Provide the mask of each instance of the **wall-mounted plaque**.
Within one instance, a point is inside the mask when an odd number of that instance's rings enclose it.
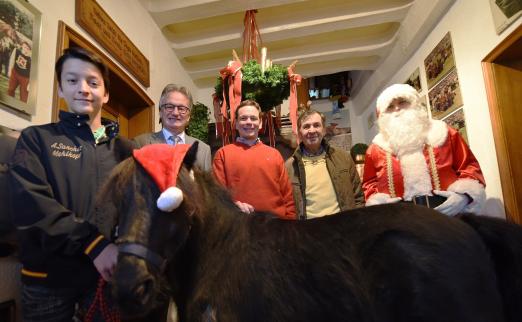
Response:
[[[111,18],[95,0],[76,0],[76,22],[90,34],[95,39],[142,84],[146,87],[150,87],[150,76],[149,61],[131,41]]]

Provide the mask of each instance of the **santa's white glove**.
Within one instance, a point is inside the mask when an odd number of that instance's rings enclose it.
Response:
[[[396,197],[392,198],[389,194],[381,193],[377,193],[372,195],[371,195],[366,202],[366,206],[371,206],[375,205],[392,203],[396,203],[402,200],[402,198],[400,197]]]
[[[450,191],[445,191],[433,190],[434,194],[448,198],[445,202],[435,208],[434,209],[440,212],[449,216],[453,216],[462,212],[469,202],[469,197],[463,194],[457,193]]]

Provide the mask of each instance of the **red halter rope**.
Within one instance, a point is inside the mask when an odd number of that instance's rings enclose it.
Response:
[[[98,283],[95,296],[93,301],[90,306],[85,316],[84,322],[91,322],[94,320],[94,316],[98,308],[105,322],[120,322],[120,315],[118,309],[114,307],[110,308],[104,296],[104,289],[106,282],[102,277],[100,277]]]

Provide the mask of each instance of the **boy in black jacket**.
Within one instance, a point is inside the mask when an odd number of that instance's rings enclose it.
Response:
[[[94,206],[95,195],[117,162],[114,148],[117,132],[114,127],[101,125],[101,106],[109,100],[108,70],[101,60],[88,51],[80,48],[69,48],[56,62],[55,69],[59,85],[59,96],[65,100],[70,112],[60,112],[60,122],[28,127],[21,133],[13,158],[10,180],[10,188],[13,204],[13,221],[17,228],[21,245],[22,277],[22,309],[24,321],[71,321],[75,311],[75,305],[91,297],[99,277],[109,280],[117,260],[118,249],[110,240],[110,234],[116,219]]]

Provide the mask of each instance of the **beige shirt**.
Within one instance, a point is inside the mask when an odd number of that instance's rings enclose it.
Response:
[[[337,213],[341,211],[337,201],[335,191],[326,164],[325,153],[320,155],[311,157],[303,156],[303,163],[305,168],[306,178],[306,209],[308,218],[314,218]]]

